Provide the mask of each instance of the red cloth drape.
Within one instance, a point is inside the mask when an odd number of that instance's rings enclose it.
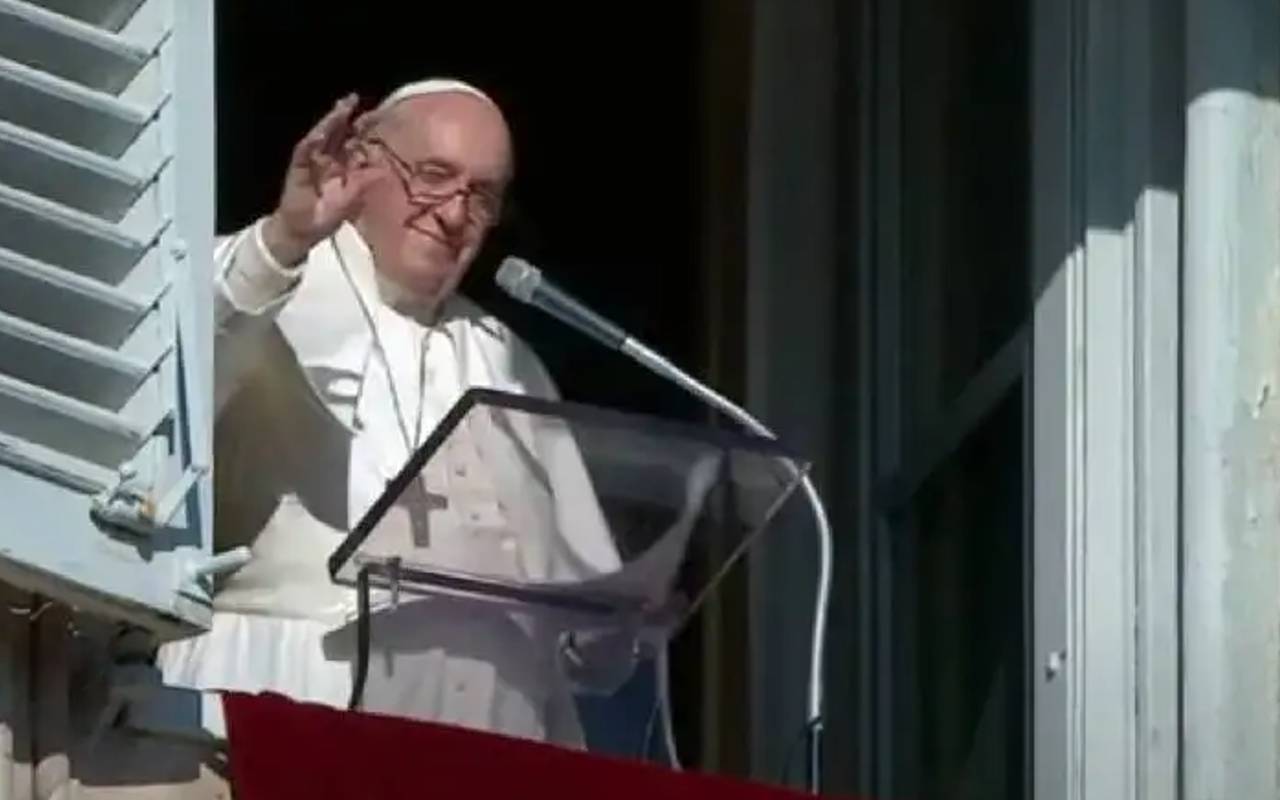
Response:
[[[705,775],[677,773],[648,764],[575,752],[553,746],[452,727],[372,714],[352,713],[292,701],[279,695],[224,694],[232,781],[237,800],[268,800],[350,798],[461,798],[481,800],[529,797],[556,800],[614,799],[673,800],[794,800],[808,796],[781,789]]]

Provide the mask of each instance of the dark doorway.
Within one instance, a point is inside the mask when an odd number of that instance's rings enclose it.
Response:
[[[506,321],[539,352],[569,399],[700,421],[707,415],[696,402],[623,359],[502,295],[492,285],[493,268],[508,253],[527,257],[570,291],[694,373],[705,371],[708,281],[705,273],[708,130],[701,45],[707,37],[705,4],[560,6],[551,11],[546,4],[471,4],[455,7],[391,2],[290,4],[221,0],[217,6],[218,231],[229,234],[272,210],[289,150],[338,97],[355,90],[369,106],[399,84],[442,75],[471,81],[489,92],[507,112],[515,138],[518,168],[507,220],[464,282],[463,291]],[[696,624],[680,637],[673,654],[677,732],[686,764],[699,764],[701,641]]]

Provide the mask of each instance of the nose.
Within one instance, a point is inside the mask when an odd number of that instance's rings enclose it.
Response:
[[[463,192],[457,192],[438,203],[432,210],[432,214],[443,231],[451,237],[461,234],[467,225],[467,198]]]

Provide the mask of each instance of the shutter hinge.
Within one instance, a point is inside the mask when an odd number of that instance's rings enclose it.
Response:
[[[128,530],[141,535],[150,535],[167,525],[201,477],[209,472],[208,465],[190,464],[179,479],[157,500],[154,488],[139,480],[136,469],[131,462],[119,467],[116,485],[94,496],[91,507],[91,515],[99,522]]]

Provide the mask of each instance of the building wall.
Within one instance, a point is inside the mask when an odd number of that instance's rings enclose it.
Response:
[[[996,408],[992,384],[1025,375],[1028,449],[1022,494],[1027,526],[1024,609],[1028,625],[1019,693],[1029,728],[1026,761],[1038,797],[1167,797],[1183,783],[1192,796],[1271,796],[1276,761],[1274,688],[1279,662],[1275,630],[1274,478],[1267,423],[1274,383],[1276,238],[1279,227],[1276,119],[1280,10],[1273,2],[1171,3],[1160,0],[1034,0],[1028,3],[1031,99],[1026,131],[1033,161],[1025,208],[1034,231],[1024,246],[1027,278],[1022,337],[981,371],[973,420]],[[893,21],[895,3],[866,3],[858,15],[823,4],[757,4],[753,59],[746,314],[747,392],[751,407],[816,461],[819,484],[835,509],[838,578],[828,671],[832,788],[867,791],[893,789],[888,774],[912,772],[897,755],[911,693],[895,692],[894,617],[866,619],[894,554],[874,548],[874,481],[862,456],[908,407],[884,386],[904,364],[865,368],[889,329],[867,319],[885,312],[884,294],[862,284],[870,264],[955,258],[941,233],[956,222],[946,214],[917,242],[901,222],[932,200],[856,187],[902,184],[896,169],[926,171],[929,165],[888,159],[882,146],[900,134],[910,48],[943,19],[937,15]],[[800,723],[812,570],[808,520],[796,503],[756,554],[752,570],[752,768],[758,776],[776,777]],[[894,303],[942,318],[964,299],[952,291],[930,300],[906,283]],[[927,370],[942,354],[904,352],[909,368]],[[953,130],[939,107],[937,139],[988,134]],[[996,778],[988,774],[960,788],[981,794]],[[981,102],[961,86],[950,102]],[[1194,163],[1204,171],[1183,181],[1183,168]],[[1245,607],[1267,609],[1250,623]],[[850,149],[867,159],[850,168]],[[906,234],[897,246],[880,233]],[[850,53],[860,43],[881,53]],[[1005,792],[1022,790],[1005,774]]]

